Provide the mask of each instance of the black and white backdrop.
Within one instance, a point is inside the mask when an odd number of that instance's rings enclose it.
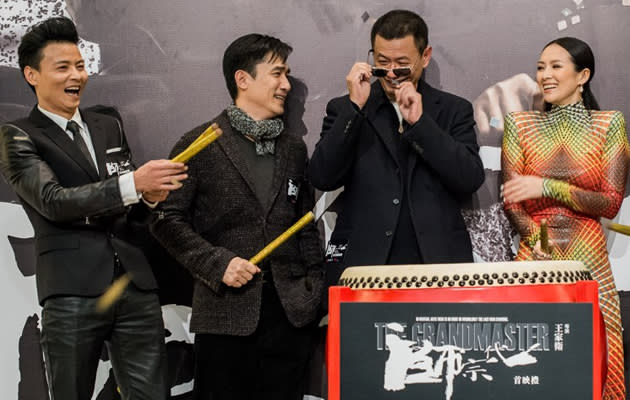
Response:
[[[50,16],[67,15],[77,23],[82,40],[81,47],[91,75],[81,106],[101,104],[116,106],[123,116],[125,128],[137,163],[166,156],[174,143],[183,133],[218,114],[230,102],[221,71],[221,57],[226,46],[236,37],[254,31],[278,36],[295,47],[290,59],[293,88],[286,119],[306,142],[311,153],[318,138],[327,101],[345,92],[345,75],[355,61],[364,61],[370,47],[369,31],[376,18],[392,8],[406,8],[419,13],[427,20],[434,53],[424,78],[432,85],[466,98],[474,104],[479,141],[488,179],[464,212],[473,237],[477,261],[508,260],[513,254],[513,233],[501,210],[498,197],[502,119],[506,112],[535,107],[540,100],[533,80],[537,58],[543,45],[558,36],[576,36],[589,42],[595,53],[598,67],[592,88],[605,109],[619,109],[630,119],[630,80],[626,74],[630,56],[630,0],[398,0],[394,1],[362,0],[214,0],[4,0],[0,2],[0,123],[26,115],[36,100],[21,77],[17,62],[17,45],[27,27]],[[33,230],[10,187],[0,182],[0,398],[47,399],[38,342],[40,309],[36,300],[34,277]],[[189,398],[191,386],[192,336],[186,331],[191,293],[190,278],[148,238],[149,252],[163,287],[162,297],[171,369],[171,394],[178,399]],[[610,232],[607,239],[618,289],[630,291],[629,238]],[[108,361],[101,362],[94,399],[115,399]],[[628,197],[615,221],[630,224],[630,206]],[[337,215],[332,211],[326,213],[321,228],[328,235]],[[320,200],[319,207],[329,204],[335,194],[325,194]],[[312,396],[321,395],[316,386]]]

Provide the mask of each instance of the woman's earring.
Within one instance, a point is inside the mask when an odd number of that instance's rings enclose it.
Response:
[[[582,93],[583,93],[583,85],[581,84],[579,84],[579,92]]]

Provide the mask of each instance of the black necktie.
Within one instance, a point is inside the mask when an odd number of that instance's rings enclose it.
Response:
[[[85,157],[91,166],[96,170],[97,170],[95,166],[91,155],[84,140],[83,140],[78,123],[72,120],[68,121],[66,129],[72,133],[74,142]]]

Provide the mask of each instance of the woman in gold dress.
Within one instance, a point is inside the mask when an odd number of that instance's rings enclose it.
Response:
[[[521,237],[517,260],[540,259],[562,259],[582,261],[599,285],[599,303],[606,327],[608,350],[608,370],[603,399],[625,399],[624,370],[619,300],[607,253],[605,235],[599,221],[600,217],[613,218],[622,203],[629,161],[629,145],[626,137],[624,116],[618,111],[601,111],[590,89],[590,84],[595,72],[593,53],[587,44],[576,38],[565,37],[554,40],[544,47],[537,64],[537,82],[543,94],[546,110],[510,113],[505,118],[502,159],[505,211]],[[549,255],[540,249],[540,221],[547,220],[551,248]]]

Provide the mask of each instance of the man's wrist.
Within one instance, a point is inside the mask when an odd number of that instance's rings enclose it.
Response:
[[[159,201],[152,201],[148,199],[147,199],[145,194],[141,194],[140,197],[140,198],[148,207],[152,209],[156,208],[159,203]]]

